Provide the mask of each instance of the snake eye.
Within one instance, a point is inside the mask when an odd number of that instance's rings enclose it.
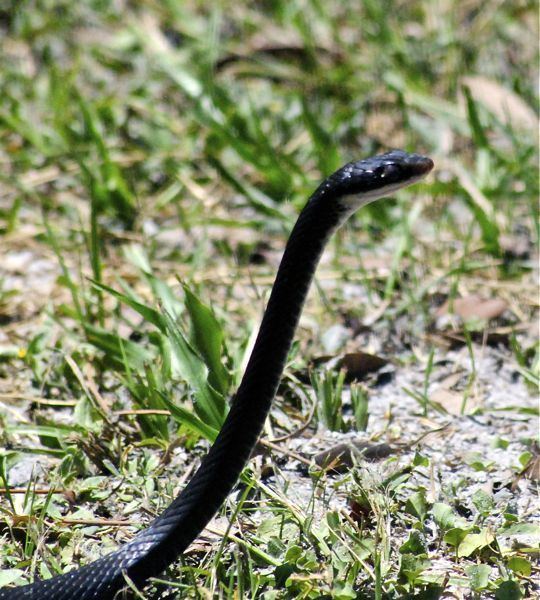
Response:
[[[389,177],[393,177],[397,175],[399,171],[399,169],[396,164],[391,163],[387,163],[389,164],[384,165],[383,169],[384,173],[380,176]]]
[[[381,165],[375,169],[375,175],[381,179],[394,178],[399,174],[399,170],[398,166],[393,163],[386,163]]]

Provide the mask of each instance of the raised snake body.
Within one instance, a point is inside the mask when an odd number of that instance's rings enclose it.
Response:
[[[158,575],[189,546],[217,511],[235,484],[260,434],[274,398],[306,296],[320,257],[329,238],[340,225],[361,206],[417,181],[427,174],[434,165],[430,158],[395,150],[384,154],[347,164],[322,182],[304,207],[289,238],[251,356],[241,383],[219,435],[197,471],[186,487],[162,514],[128,543],[112,553],[88,565],[65,574],[25,586],[0,589],[0,600],[42,599],[57,600],[109,600],[126,586],[126,575],[137,587],[142,587],[149,577]]]

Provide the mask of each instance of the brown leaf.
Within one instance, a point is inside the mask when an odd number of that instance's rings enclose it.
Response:
[[[388,256],[376,255],[371,254],[363,257],[361,263],[363,269],[367,271],[375,271],[379,272],[383,274],[390,272],[391,268],[391,260]]]
[[[540,456],[537,455],[532,457],[524,470],[523,475],[528,479],[536,483],[540,482]]]
[[[479,399],[472,396],[467,397],[464,403],[464,398],[463,393],[447,389],[440,387],[433,392],[430,397],[430,400],[443,408],[447,413],[455,415],[467,414],[471,414],[473,411],[479,404]]]
[[[358,523],[371,522],[375,514],[371,505],[367,499],[361,501],[355,500],[350,500],[349,504],[350,506],[350,518]]]
[[[451,373],[443,378],[439,383],[439,387],[444,389],[449,390],[458,385],[463,381],[466,381],[468,373],[465,369],[458,369],[460,370]]]
[[[381,357],[371,354],[362,352],[346,353],[338,364],[339,368],[343,368],[346,372],[346,376],[345,381],[348,383],[363,379],[368,374],[377,371],[389,363],[388,361]]]
[[[487,330],[473,332],[469,332],[470,337],[474,343],[495,347],[502,346],[508,347],[510,342],[510,334],[506,332],[502,333],[496,330]],[[467,337],[463,330],[456,330],[458,331],[443,333],[442,337],[448,340],[452,349],[463,345],[467,343]]]
[[[460,415],[463,402],[463,394],[450,390],[441,387],[435,390],[431,395],[430,400],[440,405],[447,413],[455,415]]]
[[[457,315],[464,319],[477,318],[489,320],[498,317],[506,310],[508,306],[506,302],[500,298],[484,299],[476,295],[472,295],[461,298],[457,298],[451,301],[446,302],[437,310],[437,315],[441,316],[445,314],[452,313]]]
[[[352,468],[358,460],[363,459],[371,462],[383,459],[392,454],[395,450],[387,444],[371,444],[367,442],[351,441],[336,445],[315,455],[313,459],[317,465],[328,472],[337,473],[345,472]]]
[[[462,78],[461,82],[469,88],[472,97],[475,101],[480,103],[500,121],[515,128],[530,132],[536,132],[538,126],[537,119],[533,109],[526,104],[521,97],[511,90],[501,85],[497,82],[482,76],[468,76]]]

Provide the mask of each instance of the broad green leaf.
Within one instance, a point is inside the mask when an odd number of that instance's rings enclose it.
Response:
[[[478,489],[472,496],[472,501],[474,505],[477,509],[482,515],[489,515],[493,508],[494,502],[493,497],[482,489]]]
[[[471,533],[466,535],[459,545],[457,553],[458,557],[467,557],[472,555],[476,551],[490,545],[494,541],[495,537],[493,533],[487,529],[483,529],[480,533]]]
[[[193,389],[196,401],[195,406],[196,411],[206,424],[216,429],[220,429],[226,413],[226,403],[224,399],[208,382],[208,371],[205,364],[183,335],[170,315],[165,313],[168,338],[171,344],[172,350],[173,368]]]
[[[508,560],[507,565],[513,572],[517,573],[526,577],[530,577],[532,570],[532,566],[530,561],[522,557],[518,556],[514,556]]]
[[[488,586],[489,582],[489,577],[492,570],[490,566],[485,564],[478,564],[466,568],[467,575],[469,576],[471,587],[474,591],[479,591],[484,590]]]
[[[210,308],[202,303],[200,299],[184,285],[184,290],[186,297],[186,307],[190,315],[192,326],[192,333],[191,338],[194,345],[204,360],[209,370],[208,382],[225,397],[229,390],[229,376],[221,360],[223,343],[223,330]]]
[[[401,555],[400,566],[400,574],[404,575],[411,584],[414,584],[420,574],[431,566],[431,562],[424,555],[408,554],[409,553]]]
[[[407,541],[402,544],[399,549],[400,554],[412,554],[416,555],[421,554],[425,554],[426,550],[424,542],[419,531],[412,529]]]
[[[144,276],[151,288],[156,298],[160,303],[165,311],[171,315],[178,316],[181,312],[183,308],[181,304],[170,287],[166,282],[159,279],[150,273],[145,272]]]
[[[9,585],[18,581],[26,573],[22,570],[18,569],[3,569],[0,573],[0,588]]]
[[[217,436],[218,430],[205,423],[190,411],[182,407],[175,404],[164,395],[161,396],[163,401],[170,411],[174,419],[180,424],[186,427],[195,433],[213,442]]]
[[[132,308],[137,312],[148,322],[157,327],[160,331],[165,332],[166,328],[166,322],[162,314],[156,310],[146,305],[141,303],[133,298],[97,281],[92,280],[93,286],[107,292],[118,299],[123,303]]]
[[[470,530],[466,528],[454,527],[447,531],[443,538],[446,543],[454,547],[458,547],[459,545],[465,538],[469,533]]]
[[[427,503],[424,490],[420,490],[409,497],[406,503],[406,510],[411,514],[417,517],[421,521],[423,522],[427,513]]]
[[[456,522],[458,519],[453,511],[452,507],[444,503],[438,502],[433,505],[432,509],[432,513],[435,521],[441,530],[445,531],[455,526]]]
[[[510,580],[506,580],[501,583],[496,591],[494,596],[496,600],[520,600],[523,596],[522,590],[520,588],[519,584],[515,581]]]
[[[127,360],[130,366],[137,369],[141,368],[147,363],[155,359],[155,353],[147,350],[138,344],[120,336],[121,335],[111,333],[101,328],[85,323],[83,325],[89,342],[103,351],[109,360],[113,361],[117,366],[124,367]]]

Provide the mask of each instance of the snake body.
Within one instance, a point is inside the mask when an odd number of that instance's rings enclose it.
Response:
[[[305,299],[320,257],[329,238],[359,207],[417,181],[427,174],[434,165],[430,158],[394,149],[388,153],[349,163],[324,180],[310,198],[301,213],[289,237],[253,350],[240,385],[218,437],[187,486],[162,514],[128,543],[93,563],[65,574],[20,587],[0,589],[0,600],[44,599],[57,600],[109,600],[126,587],[126,577],[140,589],[151,576],[157,576],[188,547],[215,514],[233,488],[258,439],[276,393]]]

